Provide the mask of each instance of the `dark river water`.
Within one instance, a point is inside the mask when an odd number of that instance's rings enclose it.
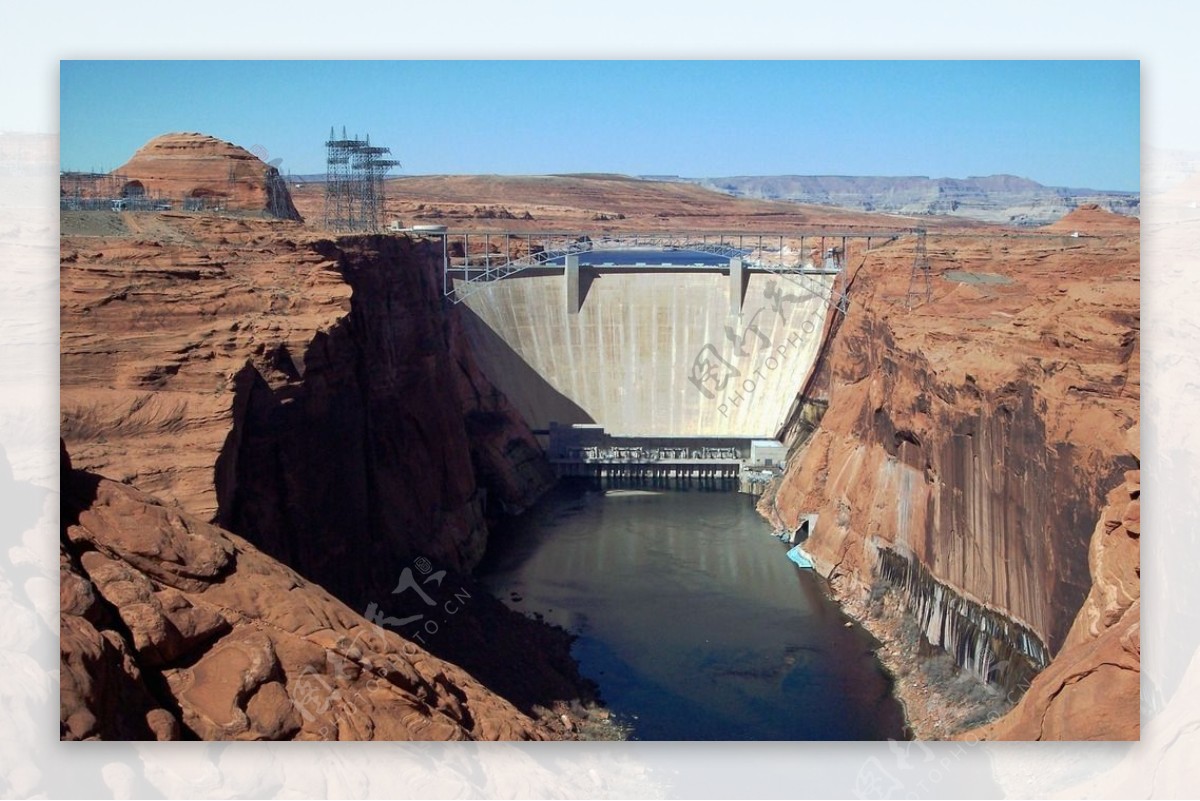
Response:
[[[480,575],[491,591],[515,610],[538,614],[578,635],[573,651],[585,675],[598,682],[604,701],[621,722],[631,726],[634,740],[832,740],[903,738],[903,718],[888,678],[873,655],[874,640],[858,626],[845,627],[847,619],[826,595],[819,577],[792,564],[749,498],[732,492],[673,491],[651,492],[609,491],[564,485],[494,538]]]

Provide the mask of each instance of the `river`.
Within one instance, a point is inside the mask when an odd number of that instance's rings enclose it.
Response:
[[[746,496],[731,492],[603,490],[579,483],[563,483],[529,512],[497,531],[479,574],[487,587],[510,607],[528,614],[537,613],[577,635],[573,651],[584,675],[596,681],[611,712],[640,740],[843,740],[904,738],[903,716],[888,677],[872,653],[877,643],[829,599],[819,576],[796,568]]]

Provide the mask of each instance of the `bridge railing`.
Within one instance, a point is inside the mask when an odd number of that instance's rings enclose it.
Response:
[[[829,271],[823,271],[817,275],[810,271],[781,269],[775,269],[767,265],[764,269],[775,274],[796,285],[809,294],[822,298],[827,304],[844,314],[848,308],[848,297],[843,290],[837,287],[836,282],[829,282],[822,280],[819,276],[829,275]]]
[[[853,239],[879,240],[892,241],[912,231],[876,231],[818,230],[782,234],[666,232],[596,234],[556,232],[537,233],[523,232],[442,233],[444,253],[444,294],[457,304],[494,282],[531,268],[544,267],[564,261],[566,256],[594,251],[649,249],[703,253],[729,259],[740,258],[746,268],[779,274],[844,311],[846,302],[845,295],[817,276],[837,275],[843,269],[847,241]],[[841,246],[826,246],[840,241]]]

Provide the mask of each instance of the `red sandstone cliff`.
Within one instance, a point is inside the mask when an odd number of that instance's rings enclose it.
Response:
[[[77,466],[131,484],[202,519],[214,520],[218,512],[213,466],[233,422],[234,378],[249,360],[269,372],[282,353],[302,353],[317,333],[335,325],[349,311],[351,290],[328,259],[308,245],[303,228],[294,222],[180,214],[129,214],[132,233],[112,236],[76,236],[64,230],[60,260],[60,349],[62,434]]]
[[[352,292],[349,313],[299,348],[269,351],[234,375],[232,419],[216,465],[216,489],[221,521],[345,598],[360,597],[362,587],[393,585],[396,561],[422,555],[451,570],[468,571],[481,559],[486,542],[488,511],[524,509],[549,485],[553,477],[529,429],[476,368],[454,321],[455,309],[443,310],[439,274],[426,248],[395,237],[377,236],[314,244]]]
[[[277,170],[243,148],[208,135],[196,133],[169,133],[150,140],[127,162],[114,172],[126,178],[125,193],[140,191],[158,197],[174,200],[189,198],[221,201],[225,209],[266,212],[283,219],[300,220],[286,184]]]
[[[551,734],[460,669],[436,658],[417,645],[367,621],[332,596],[236,536],[169,507],[136,490],[82,471],[72,471],[64,450],[61,567],[61,736],[65,739],[334,739],[347,740],[544,739]]]
[[[1087,624],[1076,620],[1089,593],[1107,598],[1114,592],[1111,571],[1126,575],[1137,569],[1137,539],[1120,540],[1098,575],[1088,556],[1099,547],[1095,534],[1107,491],[1137,466],[1136,447],[1126,447],[1139,415],[1138,241],[1136,233],[1113,233],[1114,225],[1097,238],[930,237],[934,302],[904,310],[912,247],[896,243],[868,257],[855,276],[851,307],[828,353],[831,389],[828,409],[814,434],[791,457],[769,513],[793,527],[807,514],[820,514],[809,546],[840,595],[861,600],[879,578],[885,554],[896,554],[929,574],[925,635],[940,645],[969,628],[944,609],[930,612],[938,583],[982,615],[1010,623],[1013,640],[1030,631],[1058,658],[1040,681],[1072,662],[1074,671],[1096,669],[1100,652],[1077,650],[1096,627],[1089,611]],[[1016,723],[998,729],[995,736],[1076,738],[1137,735],[1137,696],[1121,691],[1086,710],[1075,705],[1042,732]],[[1137,670],[1135,585],[1117,582],[1125,605],[1100,615],[1125,652],[1120,670]],[[975,667],[993,679],[1013,658],[1010,647],[991,647],[984,632],[975,638],[988,653]],[[1092,208],[1062,225],[1089,233]]]
[[[1056,658],[1035,680],[1015,708],[998,721],[971,734],[982,739],[1013,740],[1135,740],[1139,739],[1140,677],[1140,471],[1134,470],[1110,493],[1091,540],[1089,558],[1093,586]]]
[[[325,241],[286,221],[178,214],[128,214],[129,234],[62,237],[61,368],[62,434],[77,466],[152,494],[172,510],[222,525],[364,614],[373,603],[382,615],[399,620],[421,611],[392,593],[403,570],[422,556],[474,599],[429,647],[452,658],[526,711],[581,697],[582,681],[568,655],[567,635],[513,613],[480,592],[464,575],[481,557],[492,515],[523,509],[548,487],[553,477],[530,431],[475,366],[452,308],[443,305],[438,267],[424,246],[400,238],[372,237]]]
[[[458,332],[453,310],[443,313],[438,275],[428,253],[404,239],[381,237],[342,240],[340,244],[312,239],[285,223],[161,214],[153,238],[64,238],[62,256],[62,434],[78,465],[119,479],[245,535],[290,565],[319,580],[333,592],[392,581],[396,561],[421,554],[449,568],[468,571],[479,559],[486,539],[485,507],[523,509],[549,485],[552,476],[527,428],[476,368]],[[362,562],[350,566],[342,556],[351,550]]]

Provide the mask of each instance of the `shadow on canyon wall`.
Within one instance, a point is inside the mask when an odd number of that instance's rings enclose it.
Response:
[[[384,237],[340,239],[333,255],[354,292],[349,316],[311,341],[299,359],[281,349],[248,363],[235,375],[234,423],[215,465],[219,523],[319,584],[358,611],[462,667],[524,710],[592,695],[569,656],[569,635],[510,611],[469,578],[486,547],[489,521],[529,506],[553,481],[553,473],[523,420],[476,367],[455,309],[440,297],[440,278],[421,247]],[[570,420],[591,420],[585,415],[524,366],[522,376]],[[404,592],[404,575],[426,579],[419,592]],[[397,624],[418,615],[423,618],[404,627]]]

